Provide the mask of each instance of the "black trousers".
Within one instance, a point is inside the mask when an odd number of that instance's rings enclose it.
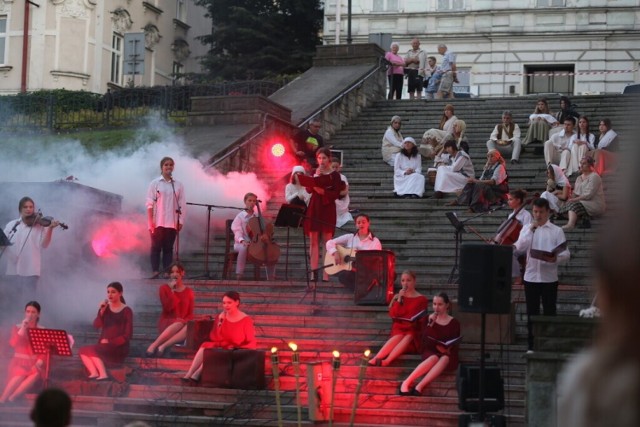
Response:
[[[544,316],[555,316],[557,311],[556,302],[557,304],[557,294],[558,282],[538,283],[523,281],[524,285],[527,313],[528,343],[528,349],[533,351],[533,332],[531,316],[540,315],[540,303],[542,302]]]
[[[157,227],[151,235],[151,246],[150,259],[152,271],[157,272],[161,271],[160,268],[160,256],[162,252],[162,269],[166,271],[173,261],[173,247],[177,234],[177,230],[173,228]]]
[[[400,100],[402,96],[402,91],[404,75],[402,74],[393,74],[388,76],[389,84],[389,91],[388,98],[389,100],[394,99],[395,94],[395,99]]]

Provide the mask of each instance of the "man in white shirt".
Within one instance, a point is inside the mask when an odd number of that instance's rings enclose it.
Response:
[[[570,141],[575,133],[574,129],[576,124],[574,117],[566,117],[563,123],[563,130],[553,135],[544,144],[544,151],[545,165],[554,164],[558,165],[564,172],[569,165],[571,153],[570,150]]]
[[[161,176],[153,180],[149,185],[146,197],[146,204],[148,220],[148,226],[151,236],[151,243],[150,260],[153,273],[151,278],[158,278],[160,274],[160,256],[162,252],[162,270],[166,275],[173,260],[173,249],[176,238],[183,225],[186,210],[185,193],[183,184],[173,179],[174,161],[171,157],[164,157],[160,162]]]
[[[550,209],[548,201],[542,197],[534,201],[532,211],[533,220],[530,225],[522,229],[514,248],[514,256],[526,255],[526,267],[524,277],[524,285],[528,319],[528,350],[533,351],[533,338],[531,316],[540,315],[540,302],[542,302],[544,316],[556,316],[556,309],[558,278],[558,265],[567,262],[570,256],[563,230],[549,221]]]
[[[511,164],[518,163],[521,150],[521,131],[518,124],[514,123],[512,117],[512,113],[507,110],[502,113],[502,123],[497,125],[496,126],[490,136],[490,138],[486,143],[488,151],[495,149],[499,151],[505,157],[511,154]]]

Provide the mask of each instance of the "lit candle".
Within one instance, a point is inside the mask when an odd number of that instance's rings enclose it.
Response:
[[[333,356],[333,368],[334,370],[338,370],[340,367],[340,355],[339,351],[335,350],[332,352]]]
[[[302,415],[300,394],[300,385],[299,376],[300,378],[299,353],[297,352],[298,346],[293,342],[289,342],[288,345],[293,352],[292,357],[293,364],[296,384],[296,392],[297,414],[298,426],[301,427]]]
[[[335,350],[332,352],[333,356],[333,369],[331,397],[330,407],[329,424],[330,427],[333,426],[334,405],[335,391],[338,373],[340,366],[340,355],[339,351]]]
[[[271,347],[271,359],[273,375],[277,410],[278,422],[278,426],[282,427],[282,417],[280,396],[279,369],[279,360],[278,351],[277,347]]]
[[[355,415],[357,407],[359,395],[364,377],[365,372],[368,366],[369,358],[371,352],[368,348],[364,353],[361,359],[358,384],[357,385],[354,399],[351,413],[350,424],[351,427],[354,425]]]

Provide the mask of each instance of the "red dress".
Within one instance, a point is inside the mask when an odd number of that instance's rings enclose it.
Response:
[[[18,332],[20,327],[17,325],[12,326],[11,335],[9,343],[14,349],[15,353],[9,364],[8,371],[8,378],[19,376],[28,376],[37,372],[43,375],[43,371],[39,371],[36,367],[36,363],[39,359],[44,361],[44,355],[37,355],[33,354],[27,332],[24,336],[19,335]]]
[[[334,171],[328,174],[331,179],[331,184],[324,187],[325,191],[324,196],[317,193],[310,188],[306,190],[312,194],[306,212],[306,217],[303,224],[304,231],[307,235],[311,232],[329,232],[334,233],[337,215],[336,211],[335,200],[339,198],[340,192],[343,189],[344,185],[338,172]]]
[[[257,344],[255,334],[255,328],[251,318],[247,316],[236,322],[232,322],[226,319],[222,321],[220,319],[220,314],[218,314],[215,319],[210,335],[210,340],[202,344],[201,348],[213,348],[232,349],[236,348],[251,349],[257,349]]]
[[[103,360],[106,364],[121,364],[128,355],[130,341],[132,337],[133,325],[133,313],[130,307],[125,307],[119,312],[115,313],[107,306],[102,316],[98,313],[93,323],[95,328],[101,328],[101,333],[97,344],[79,348],[79,354],[91,357],[98,357]],[[108,343],[103,344],[99,342],[104,338],[109,339]]]
[[[194,300],[194,294],[191,288],[186,287],[181,291],[177,292],[173,292],[170,286],[166,284],[159,287],[159,295],[162,306],[162,312],[158,323],[158,327],[160,334],[169,326],[177,321],[182,321],[187,322],[193,318]]]
[[[412,347],[407,351],[416,353],[420,347],[421,332],[424,318],[412,322],[405,320],[398,319],[399,317],[404,318],[410,318],[424,310],[428,309],[428,298],[422,295],[415,297],[403,297],[403,304],[394,303],[389,310],[389,315],[393,320],[391,331],[391,336],[400,335],[413,335]]]
[[[440,356],[445,355],[436,349],[436,343],[432,340],[427,338],[427,335],[435,339],[444,342],[456,338],[460,336],[460,324],[457,319],[453,318],[447,325],[441,325],[435,322],[430,326],[426,326],[423,330],[423,348],[422,359],[424,360],[433,355]],[[458,363],[458,350],[459,344],[457,343],[450,347],[449,360],[446,370],[451,371],[457,369]]]

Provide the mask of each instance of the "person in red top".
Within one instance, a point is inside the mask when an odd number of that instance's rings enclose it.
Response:
[[[450,301],[446,293],[442,292],[433,298],[433,306],[434,312],[429,316],[427,325],[423,331],[423,350],[422,357],[423,361],[414,370],[399,386],[399,395],[407,395],[420,396],[426,386],[436,379],[444,370],[451,371],[457,369],[458,363],[458,343],[447,346],[440,344],[460,337],[460,324],[458,320],[449,315]],[[424,374],[424,378],[414,388],[410,388],[414,381]]]
[[[14,356],[9,364],[7,377],[8,379],[6,386],[0,398],[0,404],[7,401],[12,402],[18,397],[30,389],[39,379],[43,378],[45,363],[41,355],[35,355],[32,350],[28,336],[28,329],[35,328],[40,328],[38,323],[41,307],[39,303],[35,301],[29,301],[25,307],[25,317],[21,323],[12,326],[10,344],[15,350]]]
[[[101,330],[98,344],[82,347],[78,350],[80,357],[89,374],[89,379],[100,381],[109,379],[106,369],[106,365],[117,365],[122,363],[129,353],[129,346],[133,331],[133,311],[126,305],[123,295],[123,285],[118,282],[112,282],[107,287],[107,299],[100,304],[98,313],[93,323],[94,327]]]
[[[160,334],[152,344],[147,349],[145,355],[151,357],[157,354],[162,355],[174,344],[185,341],[187,334],[187,324],[189,320],[193,319],[194,301],[195,299],[193,290],[185,285],[183,281],[185,270],[181,264],[177,263],[173,263],[170,268],[170,279],[168,284],[165,284],[159,287],[159,295],[162,306],[162,312],[158,324],[158,329]]]
[[[401,274],[401,281],[402,289],[393,297],[389,306],[389,315],[392,319],[392,323],[391,336],[376,355],[368,363],[375,366],[387,366],[394,360],[401,355],[408,352],[415,353],[420,347],[420,339],[422,320],[420,313],[426,314],[428,307],[428,299],[415,290],[416,281],[416,275],[414,271],[406,270]],[[420,317],[413,320],[408,320],[417,315]]]
[[[256,349],[257,345],[253,320],[245,313],[239,309],[240,301],[240,296],[238,292],[234,291],[228,291],[224,293],[222,301],[223,311],[216,316],[210,335],[210,341],[203,343],[195,356],[189,369],[182,380],[189,382],[198,382],[202,373],[203,367],[204,350],[208,348],[235,349]]]

